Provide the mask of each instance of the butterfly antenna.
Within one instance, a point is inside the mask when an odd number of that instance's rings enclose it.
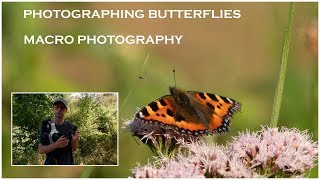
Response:
[[[175,84],[174,86],[176,89],[176,83],[175,74],[175,70],[173,70],[174,83]]]

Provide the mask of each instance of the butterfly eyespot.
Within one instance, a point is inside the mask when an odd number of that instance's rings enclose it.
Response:
[[[192,132],[188,130],[187,133],[187,134],[191,135],[192,133]]]
[[[197,132],[195,132],[194,135],[197,136],[200,134]]]
[[[187,132],[186,131],[182,129],[180,132],[183,133]]]

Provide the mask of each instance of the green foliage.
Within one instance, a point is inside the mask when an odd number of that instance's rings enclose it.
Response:
[[[12,97],[12,147],[12,157],[13,155],[12,164],[41,164],[43,161],[43,157],[37,153],[39,130],[42,121],[47,118],[51,116],[52,100],[60,96],[56,94],[13,94]]]
[[[69,108],[65,119],[77,126],[80,131],[81,137],[79,141],[79,149],[74,152],[74,156],[76,164],[105,164],[103,165],[117,164],[117,98],[115,94],[69,94],[62,96],[69,101]],[[52,116],[52,101],[56,98],[63,95],[53,94],[13,94],[13,126],[12,133],[13,155],[13,164],[25,165],[26,164],[43,164],[44,156],[39,155],[37,150],[39,131],[39,127],[45,118]]]
[[[13,105],[12,113],[13,125],[20,126],[26,128],[30,133],[31,139],[35,139],[38,133],[41,122],[47,117],[51,117],[51,107],[52,107],[51,103],[54,98],[57,95],[35,94],[13,94],[12,99],[12,107]]]
[[[44,162],[44,157],[39,154],[35,153],[35,152],[33,147],[37,144],[38,140],[31,138],[32,134],[27,128],[18,126],[13,126],[12,131],[12,137],[13,135],[12,144],[12,152],[13,160],[12,164],[25,164],[29,165],[38,164]]]

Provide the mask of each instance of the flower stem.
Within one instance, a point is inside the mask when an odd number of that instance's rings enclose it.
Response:
[[[278,82],[275,93],[273,107],[270,124],[271,127],[276,127],[277,125],[278,120],[280,111],[282,97],[284,84],[288,57],[289,51],[291,33],[292,21],[293,23],[294,9],[295,4],[294,2],[290,2],[289,15],[285,31],[284,40],[283,50],[282,53],[281,64]]]

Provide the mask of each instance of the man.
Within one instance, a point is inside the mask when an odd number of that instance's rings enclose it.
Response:
[[[69,122],[64,120],[64,117],[66,113],[68,108],[68,104],[66,100],[62,98],[57,98],[53,103],[53,107],[54,119],[52,120],[50,119],[42,123],[42,127],[40,131],[40,142],[38,148],[39,153],[44,154],[45,152],[46,156],[45,165],[73,165],[74,163],[73,155],[72,151],[76,150],[78,147],[78,140],[80,136],[79,130],[74,125]],[[53,138],[56,137],[56,139]]]

